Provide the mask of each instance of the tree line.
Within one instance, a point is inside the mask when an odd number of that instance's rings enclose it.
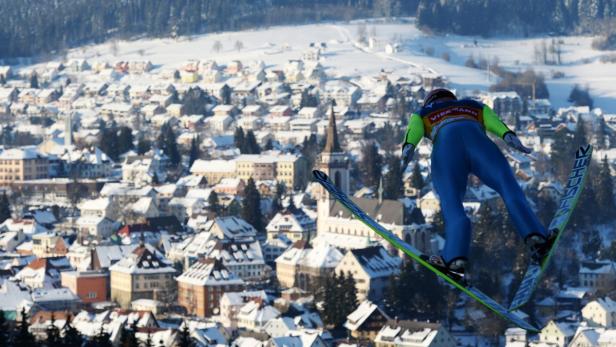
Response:
[[[240,30],[271,25],[304,23],[327,20],[349,20],[353,18],[403,16],[414,15],[418,0],[409,1],[395,0],[243,0],[230,1],[218,0],[97,0],[90,1],[74,0],[26,0],[20,1],[0,0],[0,18],[4,18],[0,30],[0,51],[0,57],[7,58],[32,56],[44,53],[59,53],[71,47],[93,42],[98,43],[113,38],[129,38],[142,35],[157,37],[176,37],[184,35],[231,30]]]
[[[446,32],[467,35],[517,34],[527,36],[538,33],[568,34],[580,32],[606,33],[616,16],[616,0],[581,0],[575,1],[559,0],[543,1],[527,0],[501,1],[485,0],[447,0],[441,1],[421,0],[417,9],[417,16],[419,25],[426,29],[436,32]]]

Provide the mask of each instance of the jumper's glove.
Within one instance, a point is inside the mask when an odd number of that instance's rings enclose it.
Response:
[[[403,174],[412,159],[414,153],[415,147],[413,144],[405,143],[402,149],[401,162],[401,171]]]
[[[509,146],[523,153],[528,154],[532,152],[533,151],[529,148],[524,146],[519,139],[514,133],[510,132],[503,137],[503,139],[507,144]]]

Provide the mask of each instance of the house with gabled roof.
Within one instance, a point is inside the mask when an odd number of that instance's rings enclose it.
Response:
[[[364,339],[373,340],[381,328],[390,318],[384,311],[371,301],[365,300],[352,312],[347,317],[344,327],[350,331],[352,337],[359,339]]]
[[[616,302],[609,297],[601,298],[592,301],[582,308],[582,317],[587,321],[590,326],[598,326],[606,328],[612,328],[616,327]]]
[[[206,317],[219,312],[220,299],[225,292],[232,292],[244,290],[244,282],[235,274],[228,270],[220,259],[206,258],[198,260],[185,271],[176,279],[178,283],[178,304],[185,307],[189,314],[195,314],[201,317]]]
[[[574,336],[575,330],[573,325],[569,323],[559,322],[553,321],[555,320],[550,320],[546,326],[542,329],[539,335],[539,341],[542,342],[553,344],[554,346],[563,347],[567,346],[568,344]]]
[[[173,278],[176,271],[168,260],[159,254],[152,251],[142,243],[138,247],[134,248],[128,256],[120,260],[109,268],[111,275],[111,299],[119,303],[122,308],[129,308],[132,301],[138,299],[151,299],[166,302],[171,302],[175,293],[175,282]]]
[[[398,256],[389,254],[385,248],[381,246],[373,246],[365,248],[349,250],[344,256],[335,269],[336,274],[352,274],[356,282],[357,294],[358,301],[367,300],[365,299],[376,301],[382,299],[390,283],[390,278],[395,275],[399,274],[402,261]]]
[[[394,346],[409,347],[454,347],[458,345],[456,339],[444,328],[442,324],[407,320],[397,321],[392,320],[387,322],[378,333],[374,340],[375,347],[390,347]]]

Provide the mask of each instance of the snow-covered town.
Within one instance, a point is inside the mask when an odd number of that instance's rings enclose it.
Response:
[[[191,38],[114,41],[72,49],[66,55],[43,62],[0,65],[0,308],[5,319],[25,341],[46,341],[52,334],[99,346],[275,346],[279,347],[364,346],[452,347],[456,346],[557,347],[616,346],[616,239],[613,180],[616,168],[616,99],[613,81],[597,86],[597,103],[579,106],[569,92],[588,96],[578,54],[568,50],[575,42],[590,46],[588,38],[564,38],[565,54],[572,65],[560,67],[566,78],[542,77],[504,89],[490,90],[504,70],[533,68],[531,53],[498,53],[509,42],[466,38],[461,47],[437,43],[438,35],[420,47],[407,35],[419,35],[412,18],[395,22],[373,20],[199,35]],[[462,98],[471,98],[491,107],[533,152],[527,156],[511,150],[499,139],[494,138],[512,166],[516,178],[543,223],[548,224],[563,193],[576,146],[590,142],[595,148],[586,192],[532,301],[519,314],[543,329],[536,335],[514,327],[419,267],[346,210],[312,179],[312,168],[327,172],[358,206],[401,239],[427,254],[437,254],[445,244],[439,200],[431,185],[431,141],[423,139],[409,168],[400,174],[399,155],[409,115],[420,106],[430,89],[449,86]],[[463,201],[475,229],[471,281],[507,306],[529,261],[498,194],[473,177]],[[483,46],[488,68],[471,66],[472,48]],[[601,76],[614,66],[593,61],[593,76]],[[528,51],[540,38],[517,42]],[[553,67],[537,64],[536,70],[547,75]],[[550,91],[550,97],[541,95],[541,84]],[[533,91],[526,96],[518,85]],[[595,54],[584,45],[583,54]]]

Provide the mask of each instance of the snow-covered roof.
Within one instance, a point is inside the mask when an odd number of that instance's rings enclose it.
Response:
[[[242,285],[244,282],[236,275],[227,269],[220,260],[213,259],[201,259],[196,262],[187,270],[178,277],[176,281],[190,284],[204,286],[215,286]]]
[[[5,150],[0,153],[0,160],[26,160],[41,159],[46,157],[38,151],[36,147],[21,147],[19,148],[13,148]]]
[[[200,173],[204,172],[213,173],[224,173],[235,172],[236,166],[235,161],[231,160],[207,160],[197,159],[193,164],[190,169],[190,173]]]
[[[357,330],[376,310],[387,319],[389,318],[377,305],[368,300],[361,303],[355,310],[348,315],[344,327],[349,330],[353,331]]]
[[[374,246],[361,249],[353,249],[349,251],[352,256],[362,268],[371,278],[384,277],[388,277],[399,272],[402,260],[396,256],[390,255],[384,247],[380,246]]]

